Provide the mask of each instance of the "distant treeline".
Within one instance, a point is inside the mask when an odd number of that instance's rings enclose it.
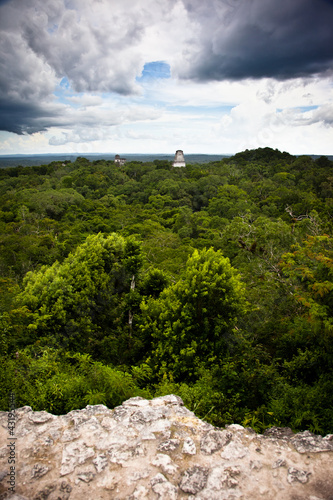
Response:
[[[83,154],[61,154],[53,155],[49,154],[47,155],[30,155],[26,156],[22,155],[18,155],[0,156],[0,168],[14,167],[19,166],[32,166],[47,165],[53,162],[62,161],[76,162],[74,161]],[[172,161],[175,155],[155,154],[122,154],[129,162],[132,161],[153,162],[155,160],[163,160]],[[231,155],[215,155],[195,154],[186,155],[186,161],[191,164],[202,163],[207,163],[220,160]],[[101,160],[112,161],[114,160],[115,154],[89,154],[83,156],[91,161]]]

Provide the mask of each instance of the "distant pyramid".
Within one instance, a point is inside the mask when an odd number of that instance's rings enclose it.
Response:
[[[125,158],[121,158],[120,155],[116,154],[115,157],[114,163],[119,166],[121,166],[125,164],[126,163],[126,159]]]
[[[172,166],[175,167],[185,167],[186,165],[184,155],[182,150],[177,150],[175,156]]]

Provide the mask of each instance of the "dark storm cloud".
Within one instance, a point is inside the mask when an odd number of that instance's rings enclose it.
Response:
[[[333,69],[333,2],[329,0],[218,0],[204,3],[198,0],[183,0],[191,18],[195,18],[201,27],[198,44],[181,72],[181,76],[203,81],[228,79],[233,80],[252,78],[272,77],[281,80],[318,74],[324,74]]]
[[[140,74],[146,59],[138,48],[148,27],[164,19],[170,7],[174,6],[177,0],[169,0],[167,4],[154,0],[146,0],[143,4],[136,0],[125,0],[112,2],[106,0],[13,0],[7,2],[0,0],[0,129],[20,133],[31,133],[64,123],[60,119],[62,114],[67,115],[67,121],[79,114],[71,113],[61,102],[57,102],[54,93],[62,79],[66,78],[72,92],[85,93],[85,92],[114,93],[125,96],[136,94],[140,91],[135,78]]]
[[[66,79],[72,93],[115,93],[125,97],[138,93],[138,77],[147,62],[163,60],[171,66],[171,74],[200,81],[270,77],[282,79],[325,73],[332,69],[333,49],[333,2],[328,0],[211,0],[206,2],[202,0],[88,0],[0,0],[0,129],[22,134],[43,131],[53,126],[73,126],[88,120],[91,127],[101,117],[107,125],[118,123],[123,118],[117,114],[108,118],[108,111],[99,115],[96,108],[94,113],[82,112],[68,101],[57,99],[63,90],[59,86],[61,80]],[[178,21],[170,13],[175,5],[181,19],[181,28],[185,34],[180,43],[175,44],[175,25]],[[153,32],[155,36],[154,59],[147,59],[152,46],[148,34]],[[157,39],[156,33],[165,35]],[[130,114],[129,120],[137,119]],[[159,54],[160,49],[168,55]]]
[[[21,135],[26,133],[31,134],[36,132],[45,131],[52,125],[57,126],[64,124],[61,112],[53,106],[48,107],[44,105],[40,106],[36,103],[8,101],[0,99],[0,129]]]

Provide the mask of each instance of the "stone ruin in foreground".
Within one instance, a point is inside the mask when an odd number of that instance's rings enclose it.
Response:
[[[220,430],[202,421],[184,407],[180,398],[172,395],[149,400],[134,397],[112,411],[103,405],[89,406],[82,410],[75,410],[63,416],[55,416],[43,411],[34,413],[29,406],[16,410],[15,438],[9,436],[7,412],[0,412],[0,499],[28,500],[88,500],[92,499],[135,500],[147,499],[252,500],[333,500],[333,434],[323,437],[314,435],[307,431],[294,435],[290,429],[272,428],[261,435],[235,424]],[[12,442],[15,449],[15,471],[9,476],[9,459]],[[8,492],[8,482],[11,477],[15,483],[15,493]]]

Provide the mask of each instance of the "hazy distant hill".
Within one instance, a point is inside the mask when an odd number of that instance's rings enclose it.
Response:
[[[0,168],[20,166],[28,166],[48,164],[54,161],[75,161],[78,156],[84,157],[92,161],[100,159],[110,160],[114,160],[115,154],[81,154],[38,155],[17,155],[0,156]],[[121,156],[127,158],[128,161],[140,161],[145,162],[154,161],[155,159],[172,161],[174,159],[174,155],[159,154],[125,154],[121,153]],[[184,155],[187,163],[206,163],[214,161],[218,161],[225,157],[232,156],[230,155],[217,155],[195,154]]]

